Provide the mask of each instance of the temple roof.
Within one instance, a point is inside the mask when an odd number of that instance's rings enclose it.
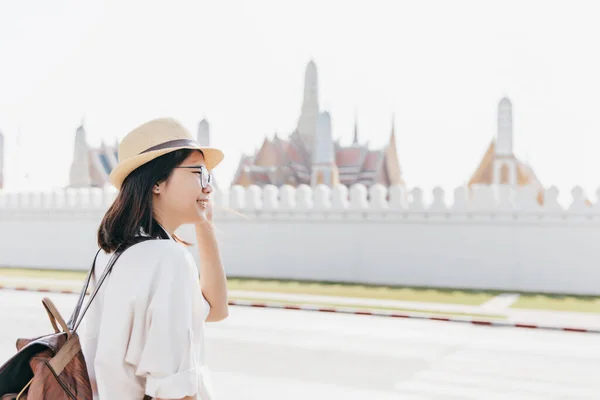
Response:
[[[469,186],[476,184],[487,184],[489,185],[493,183],[493,177],[495,154],[495,140],[492,140],[485,153],[478,167],[470,179],[468,183]],[[532,185],[538,187],[542,187],[540,182],[530,165],[523,162],[513,155],[512,159],[516,160],[517,164],[517,183],[519,186]]]
[[[246,186],[252,184],[262,185],[267,184],[275,185],[309,183],[312,168],[310,152],[306,148],[299,134],[295,130],[286,141],[276,136],[272,139],[265,138],[262,145],[253,156],[242,156],[233,183]],[[384,149],[372,150],[365,145],[354,143],[350,146],[344,147],[336,143],[334,147],[336,164],[339,174],[339,181],[346,185],[361,183],[368,185],[376,183],[392,184],[403,183],[395,147],[395,138],[392,133],[391,141]],[[380,171],[390,169],[394,171]]]

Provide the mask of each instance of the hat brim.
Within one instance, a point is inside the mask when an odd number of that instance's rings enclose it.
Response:
[[[109,182],[118,189],[120,189],[123,182],[129,174],[139,167],[154,159],[171,152],[182,149],[189,149],[202,151],[207,169],[211,170],[217,166],[224,158],[224,153],[220,150],[212,147],[192,146],[181,146],[142,153],[121,162],[112,170],[109,176]]]

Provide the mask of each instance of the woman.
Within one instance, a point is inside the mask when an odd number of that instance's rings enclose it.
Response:
[[[95,280],[104,270],[110,257],[119,246],[128,246],[114,265],[85,316],[86,328],[81,340],[96,400],[140,400],[146,396],[157,399],[213,399],[210,378],[204,362],[204,321],[222,321],[228,314],[226,279],[212,224],[210,172],[224,157],[220,150],[200,146],[180,123],[172,119],[156,119],[139,126],[125,137],[119,147],[119,162],[110,175],[110,182],[119,189],[118,195],[101,222],[98,232],[98,242],[101,250],[96,259],[94,271]],[[174,233],[183,224],[194,224],[200,260],[199,272],[185,242]],[[140,242],[140,237],[148,239]]]

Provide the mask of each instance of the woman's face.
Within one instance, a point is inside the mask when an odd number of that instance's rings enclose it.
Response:
[[[201,168],[206,173],[206,167],[203,155],[200,151],[194,151],[184,162],[173,170],[167,181],[160,183],[153,188],[154,192],[154,200],[155,210],[163,221],[178,225],[197,222],[200,217],[199,213],[203,213],[206,208],[213,188],[208,184],[206,188],[203,188],[201,182]]]

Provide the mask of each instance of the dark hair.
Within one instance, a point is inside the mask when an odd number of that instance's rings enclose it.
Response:
[[[128,246],[134,242],[135,237],[139,235],[141,228],[148,236],[164,239],[169,239],[167,234],[154,218],[152,205],[153,201],[152,189],[155,184],[163,182],[167,180],[175,167],[179,165],[195,150],[187,149],[181,149],[167,153],[144,164],[133,171],[126,177],[115,200],[104,216],[98,230],[97,238],[99,247],[108,253],[113,252],[121,245]],[[175,240],[180,240],[174,236]]]

